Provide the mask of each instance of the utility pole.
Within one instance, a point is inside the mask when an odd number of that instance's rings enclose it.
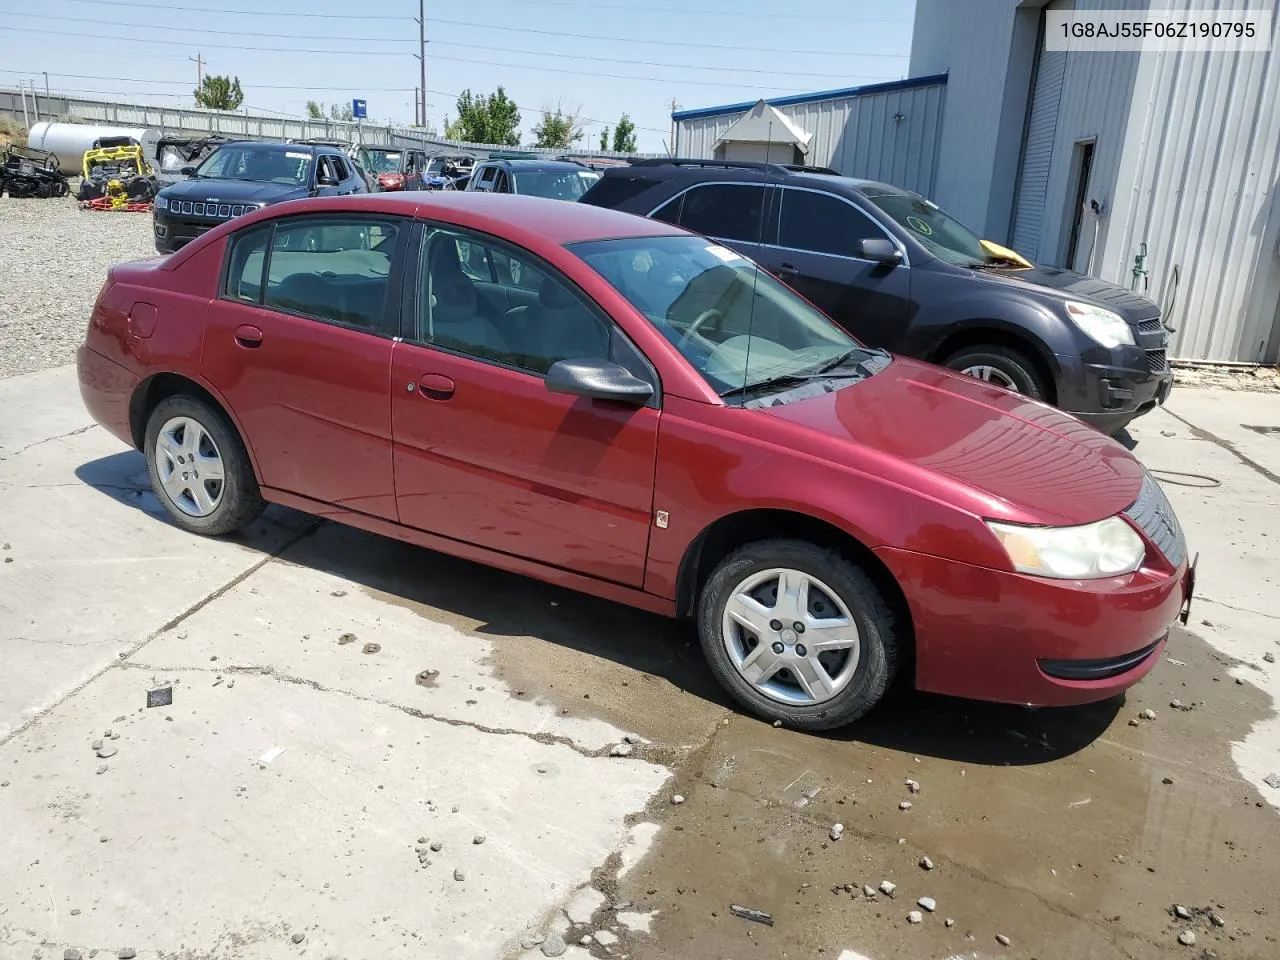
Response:
[[[427,124],[427,98],[425,48],[426,44],[425,35],[425,0],[419,0],[419,15],[417,21],[419,25],[419,41],[420,47],[418,57],[420,63],[421,107],[417,118],[421,128],[425,131]]]
[[[187,58],[191,61],[195,62],[197,65],[197,73],[198,77],[197,90],[202,89],[203,83],[203,67],[205,63],[202,59],[202,56],[199,51],[196,58]]]
[[[677,127],[674,115],[678,107],[677,101],[674,97],[671,102],[671,135],[669,152],[672,157],[679,157],[677,137]]]
[[[49,87],[48,74],[47,72],[43,72],[44,81],[46,92],[47,102],[50,98],[50,91]]]

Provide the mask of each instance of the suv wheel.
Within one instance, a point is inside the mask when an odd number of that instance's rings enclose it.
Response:
[[[882,698],[897,668],[898,652],[893,613],[865,571],[835,551],[797,540],[768,540],[744,545],[721,562],[707,582],[698,601],[697,622],[704,653],[719,682],[744,708],[765,719],[808,730],[834,729],[859,719]]]
[[[1032,362],[1019,351],[999,345],[989,345],[962,349],[945,360],[944,365],[950,369],[1036,399],[1043,399],[1046,394],[1046,389]]]

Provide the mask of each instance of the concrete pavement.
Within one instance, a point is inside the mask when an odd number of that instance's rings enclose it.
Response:
[[[148,489],[142,461],[87,420],[69,367],[0,382],[0,554],[0,714],[0,823],[18,827],[0,832],[0,959],[135,947],[139,957],[334,958],[543,956],[521,944],[558,931],[570,941],[568,957],[860,956],[872,960],[1007,956],[1081,958],[1202,956],[1275,960],[1280,920],[1269,895],[1280,883],[1280,792],[1261,781],[1280,767],[1279,688],[1276,582],[1280,579],[1280,430],[1280,397],[1184,390],[1132,429],[1136,453],[1159,474],[1200,557],[1199,595],[1188,630],[1176,632],[1163,664],[1125,700],[1076,711],[1020,711],[900,692],[863,724],[837,737],[813,737],[756,723],[725,707],[686,628],[643,614],[274,508],[247,536],[210,542],[170,527]],[[731,917],[731,901],[773,913],[773,928]],[[921,895],[939,903],[918,927],[905,919]],[[146,708],[147,690],[172,685],[171,706]],[[628,732],[644,739],[626,759],[607,755]],[[909,777],[923,784],[910,812],[897,809]],[[861,896],[885,878],[899,884],[896,898]],[[1191,922],[1170,916],[1173,902],[1195,909]],[[1175,942],[1185,928],[1199,937],[1194,952]],[[839,843],[826,836],[835,820],[847,825]],[[1158,719],[1129,724],[1148,706]]]

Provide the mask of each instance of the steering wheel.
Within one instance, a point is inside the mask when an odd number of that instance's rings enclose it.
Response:
[[[699,314],[685,332],[681,338],[677,347],[683,351],[684,345],[709,321],[713,319],[723,319],[723,313],[715,308],[709,308]]]

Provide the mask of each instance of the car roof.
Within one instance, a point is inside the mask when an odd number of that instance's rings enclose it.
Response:
[[[335,151],[341,151],[340,147],[335,144],[315,144],[249,140],[229,140],[219,144],[220,147],[231,146],[250,146],[273,152],[308,152],[313,153],[324,150]]]
[[[549,160],[514,158],[500,158],[486,161],[486,163],[498,163],[507,164],[514,168],[537,170],[582,170],[586,169],[585,165],[574,161]]]

